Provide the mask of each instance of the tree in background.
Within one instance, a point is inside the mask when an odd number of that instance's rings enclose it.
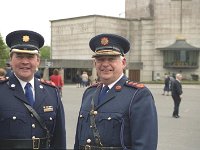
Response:
[[[2,37],[0,33],[0,67],[4,68],[7,61],[8,61],[9,57],[9,52],[8,48],[4,42]]]
[[[41,60],[50,59],[50,47],[48,46],[43,46],[40,50],[40,56]],[[46,74],[48,73],[44,73],[44,68],[38,68],[38,70],[35,75],[39,74],[40,78],[47,79],[50,77],[47,78],[47,76],[50,76]]]
[[[41,59],[50,59],[50,47],[48,46],[43,46],[40,50]]]

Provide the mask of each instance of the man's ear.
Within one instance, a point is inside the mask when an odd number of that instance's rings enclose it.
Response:
[[[122,59],[122,62],[124,66],[125,68],[127,64],[126,62],[126,58],[124,56]]]
[[[38,55],[37,58],[38,66],[36,67],[39,67],[40,63],[40,57]]]

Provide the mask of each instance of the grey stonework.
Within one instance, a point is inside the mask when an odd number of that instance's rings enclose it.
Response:
[[[96,15],[86,16],[56,20],[51,20],[51,43],[52,53],[51,53],[54,64],[59,64],[60,60],[62,67],[76,68],[78,66],[83,66],[83,62],[85,62],[83,68],[92,68],[92,59],[91,57],[93,53],[90,49],[88,44],[90,39],[94,36],[101,33],[112,33],[121,35],[128,39],[131,44],[131,50],[126,56],[128,64],[127,67],[126,74],[129,75],[129,70],[140,70],[140,81],[148,81],[155,80],[158,78],[163,79],[165,73],[176,73],[181,72],[184,78],[190,79],[192,73],[199,74],[200,76],[200,69],[167,69],[163,68],[163,53],[156,48],[169,46],[176,41],[177,36],[184,36],[189,44],[200,48],[200,0],[182,0],[182,7],[181,4],[181,0],[125,0],[125,18],[112,17]],[[70,61],[75,62],[77,63],[70,63]],[[198,66],[200,66],[200,62]]]

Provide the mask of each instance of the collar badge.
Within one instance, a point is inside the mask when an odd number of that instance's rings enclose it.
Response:
[[[115,90],[119,92],[120,90],[121,92],[122,87],[120,85],[116,85],[118,86],[115,86]]]
[[[15,84],[11,84],[11,87],[14,88],[15,88]]]

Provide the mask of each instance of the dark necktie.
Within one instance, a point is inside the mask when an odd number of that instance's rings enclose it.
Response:
[[[104,86],[99,95],[99,98],[98,102],[99,104],[102,103],[103,99],[104,99],[106,94],[109,89],[109,87],[108,86]]]
[[[31,105],[32,107],[34,103],[33,93],[31,88],[31,84],[29,83],[27,83],[25,87],[25,95],[27,99]]]

